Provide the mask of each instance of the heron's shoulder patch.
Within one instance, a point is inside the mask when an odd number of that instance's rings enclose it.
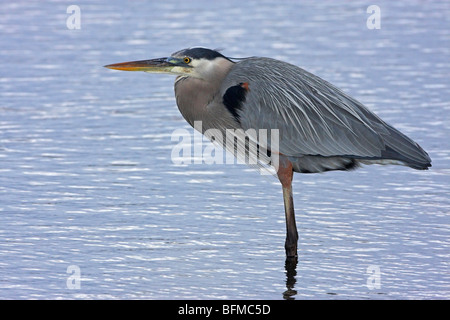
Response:
[[[228,110],[234,117],[239,123],[240,121],[239,110],[241,110],[246,99],[246,95],[250,89],[248,82],[244,82],[237,85],[229,87],[226,91],[223,97],[223,103]]]

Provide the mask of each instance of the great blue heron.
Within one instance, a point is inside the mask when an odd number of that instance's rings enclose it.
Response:
[[[202,133],[209,129],[216,129],[223,132],[229,129],[278,129],[279,139],[277,152],[271,152],[271,144],[267,142],[266,155],[271,159],[277,156],[278,163],[277,174],[282,186],[287,232],[285,247],[287,257],[296,257],[298,237],[293,204],[292,187],[293,172],[308,173],[315,173],[333,170],[348,170],[357,168],[361,164],[401,164],[416,169],[428,169],[431,165],[431,160],[427,153],[415,142],[382,120],[360,103],[330,83],[294,65],[269,58],[253,57],[242,59],[227,58],[216,50],[197,47],[185,49],[174,53],[169,57],[147,60],[120,63],[104,66],[111,69],[173,74],[178,76],[175,81],[175,94],[178,107],[184,118],[193,126],[196,121],[202,121]]]

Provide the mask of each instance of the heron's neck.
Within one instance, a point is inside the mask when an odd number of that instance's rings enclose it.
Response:
[[[219,93],[223,81],[234,63],[231,62],[224,59],[224,62],[218,65],[213,75],[211,75],[210,80],[206,80],[190,77],[178,77],[175,82],[175,94],[179,110],[188,123],[193,127],[195,121],[200,121],[207,122],[211,116],[208,112],[207,107],[216,97]]]

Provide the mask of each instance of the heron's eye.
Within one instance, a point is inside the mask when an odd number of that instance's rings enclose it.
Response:
[[[186,64],[189,64],[191,61],[192,60],[188,57],[186,57],[183,59]]]

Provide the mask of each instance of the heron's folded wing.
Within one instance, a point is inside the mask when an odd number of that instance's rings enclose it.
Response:
[[[382,120],[357,101],[326,81],[298,67],[276,60],[265,58],[252,58],[240,62],[231,70],[224,83],[224,88],[239,83],[245,83],[248,88],[244,102],[237,112],[238,117],[243,129],[278,129],[280,138],[279,145],[279,152],[289,156],[318,155],[326,157],[337,156],[346,156],[365,159],[395,159],[407,162],[429,162],[429,157],[416,143]]]

